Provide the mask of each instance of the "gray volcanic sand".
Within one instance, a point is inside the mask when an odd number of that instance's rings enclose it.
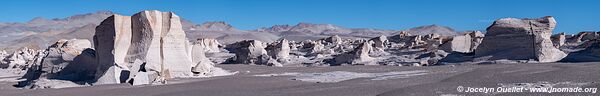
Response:
[[[457,86],[472,87],[490,87],[495,88],[501,86],[498,84],[525,83],[536,83],[540,82],[559,83],[563,82],[582,83],[584,84],[577,87],[591,87],[596,88],[600,87],[598,83],[600,70],[600,64],[596,63],[553,63],[549,64],[507,64],[440,66],[417,67],[395,66],[344,66],[322,67],[273,67],[250,65],[218,65],[218,67],[233,71],[239,71],[237,75],[220,77],[202,78],[192,78],[171,80],[168,85],[159,85],[131,86],[127,84],[93,86],[88,87],[53,89],[40,89],[36,90],[26,89],[16,89],[11,86],[12,82],[0,82],[0,96],[40,95],[47,96],[92,96],[96,95],[111,96],[146,96],[150,95],[165,96],[221,96],[225,95],[246,96],[264,96],[268,95],[301,96],[371,96],[375,95],[388,96],[404,96],[408,95],[423,96],[485,95],[543,95],[541,96],[554,95],[558,96],[565,95],[595,95],[600,94],[584,93],[482,93],[461,93],[456,91]],[[334,83],[318,83],[295,80],[293,76],[257,76],[268,74],[279,74],[292,72],[301,73],[315,73],[340,71],[362,73],[379,73],[392,72],[419,71],[427,70],[427,74],[414,76],[410,76],[405,78],[396,78],[381,80],[373,80],[369,77],[353,79]]]

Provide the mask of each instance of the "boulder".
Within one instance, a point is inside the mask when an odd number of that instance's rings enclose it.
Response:
[[[491,26],[487,28],[487,32],[482,42],[479,46],[475,51],[475,57],[478,60],[498,60],[502,59],[513,60],[525,60],[534,59],[540,62],[554,62],[562,59],[566,54],[555,47],[553,45],[550,38],[552,31],[556,25],[556,22],[553,17],[548,16],[543,18],[535,19],[525,19],[507,18],[496,20]]]
[[[466,34],[462,35],[458,35],[451,38],[451,40],[443,44],[442,44],[440,49],[445,51],[448,52],[456,52],[467,53],[471,52],[471,50],[473,39],[472,39],[470,34]]]

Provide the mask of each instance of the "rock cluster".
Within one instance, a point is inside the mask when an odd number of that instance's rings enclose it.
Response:
[[[39,55],[45,54],[43,53],[45,52],[38,50],[33,50],[26,47],[22,49],[14,52],[13,53],[9,53],[5,51],[0,52],[0,68],[22,69],[25,69],[29,67],[39,61],[39,60],[36,59],[36,57],[44,57]]]
[[[485,35],[479,31],[469,31],[461,33],[447,33],[439,34],[430,30],[419,34],[419,29],[398,32],[394,35],[389,36],[383,35],[370,38],[344,35],[339,36],[325,30],[303,30],[289,26],[283,26],[266,29],[261,31],[278,31],[292,30],[310,33],[331,34],[324,38],[320,37],[298,42],[282,38],[273,42],[254,39],[242,39],[234,38],[236,42],[220,44],[217,39],[207,38],[198,39],[191,42],[186,39],[187,35],[182,28],[180,17],[171,12],[149,11],[143,11],[130,16],[114,15],[107,18],[96,27],[93,43],[85,39],[63,39],[58,41],[44,50],[34,50],[26,48],[10,53],[0,50],[0,68],[15,70],[15,73],[24,73],[23,77],[28,80],[20,82],[17,86],[36,88],[53,88],[42,82],[49,82],[55,79],[68,80],[73,83],[93,85],[104,84],[129,83],[137,85],[164,83],[173,78],[218,76],[232,74],[214,65],[223,63],[264,65],[271,66],[327,66],[350,65],[382,65],[405,66],[424,66],[450,64],[507,63],[531,63],[564,61],[569,62],[579,62],[600,61],[600,37],[599,32],[582,32],[576,35],[566,35],[562,33],[551,36],[556,23],[553,17],[546,17],[535,19],[526,19],[506,18],[497,20],[487,28]],[[215,31],[234,30],[223,22],[216,22],[210,26],[200,26],[198,30],[207,30],[211,27],[218,27]],[[450,29],[432,25],[424,28],[447,32],[455,32]],[[332,29],[324,25],[316,26],[309,24],[300,24],[297,26],[312,27],[319,29]]]

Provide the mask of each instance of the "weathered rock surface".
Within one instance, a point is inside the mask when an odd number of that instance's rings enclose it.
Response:
[[[220,48],[218,47],[222,46],[216,39],[206,38],[202,38],[204,39],[199,39],[194,42],[196,45],[201,46],[202,46],[204,51],[207,52],[220,52]]]
[[[384,51],[384,48],[385,50],[388,46],[389,42],[387,38],[388,37],[381,35],[383,36],[376,37],[369,40],[373,42],[373,46],[374,50],[380,51]]]
[[[193,66],[198,66],[198,62],[194,63],[192,60],[192,47],[187,40],[185,32],[182,29],[180,18],[172,12],[148,11],[143,11],[130,17],[128,16],[113,15],[102,22],[96,29],[95,42],[95,46],[97,50],[98,68],[96,72],[97,81],[96,84],[118,83],[122,83],[134,74],[127,74],[137,70],[129,70],[134,62],[134,60],[141,60],[145,72],[152,78],[151,82],[162,82],[167,79],[181,77],[186,77],[194,75],[191,70]],[[204,62],[200,65],[209,69],[213,66],[207,62]],[[197,73],[205,73],[210,71],[204,70],[197,72],[201,68],[195,67]]]
[[[290,58],[289,56],[290,52],[290,48],[288,40],[284,39],[282,39],[277,42],[272,43],[266,47],[267,52],[270,57],[271,55],[271,58],[275,59],[279,62],[284,63],[288,62]]]
[[[484,35],[485,34],[481,33],[481,31],[472,31],[474,32],[470,32],[469,34],[472,40],[471,45],[471,47],[470,51],[473,52],[481,43],[483,41]]]
[[[465,35],[460,35],[452,37],[451,40],[441,45],[441,49],[448,52],[456,52],[467,53],[471,52],[472,46],[474,45],[471,45],[473,41],[470,34],[463,34]]]
[[[370,58],[369,53],[372,49],[371,43],[369,42],[364,42],[352,51],[336,56],[334,60],[335,60],[334,64],[341,64],[346,63],[350,64],[367,65],[372,65],[374,64],[373,60],[375,59],[371,57]]]
[[[559,47],[564,45],[566,41],[566,36],[564,32],[562,33],[560,33],[552,36],[552,41],[554,45],[554,46]]]
[[[534,59],[540,62],[554,62],[562,59],[566,54],[555,47],[553,45],[550,38],[552,31],[556,25],[556,22],[553,17],[548,16],[543,18],[535,19],[522,19],[508,18],[500,19],[494,22],[494,24],[487,28],[487,32],[481,44],[475,51],[475,57],[479,60],[498,60],[502,59],[515,60],[525,60]]]
[[[261,64],[262,59],[260,58],[263,54],[264,55],[268,57],[267,52],[265,49],[265,45],[263,42],[256,40],[243,40],[245,41],[237,42],[235,43],[227,46],[230,50],[236,54],[235,57],[235,61],[236,63],[249,64]]]
[[[588,47],[583,50],[578,51],[570,53],[570,54],[560,61],[571,62],[596,62],[600,61],[600,42],[595,41],[595,43],[591,44],[592,45]]]

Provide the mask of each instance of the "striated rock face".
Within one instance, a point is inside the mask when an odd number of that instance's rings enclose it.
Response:
[[[272,43],[266,48],[268,55],[272,57],[271,58],[275,59],[279,62],[280,62],[284,63],[289,61],[290,57],[289,58],[290,48],[288,40],[284,39],[281,39],[280,41]]]
[[[498,60],[502,59],[515,60],[525,60],[534,59],[540,62],[554,62],[559,60],[566,56],[566,54],[554,47],[550,38],[552,31],[556,25],[556,22],[553,17],[548,16],[543,18],[535,19],[522,19],[508,18],[500,19],[494,22],[494,24],[487,28],[487,32],[481,44],[475,51],[475,57],[478,57],[479,59]]]
[[[104,20],[100,25],[96,27],[96,32],[94,36],[94,46],[96,50],[98,63],[96,74],[97,84],[104,84],[119,83],[121,82],[119,77],[121,70],[116,70],[115,66],[120,66],[116,68],[121,68],[127,66],[125,58],[131,45],[132,33],[131,27],[132,25],[130,16],[113,15]]]
[[[163,12],[155,11],[144,11],[137,13],[130,17],[128,16],[113,15],[102,22],[96,29],[95,39],[94,43],[97,50],[98,68],[96,74],[97,80],[96,84],[122,83],[129,79],[124,77],[131,77],[135,78],[137,76],[124,76],[127,75],[138,75],[129,73],[147,73],[149,80],[154,83],[163,81],[170,78],[193,76],[191,69],[199,64],[193,62],[191,55],[192,47],[186,39],[186,35],[182,28],[181,22],[179,17],[173,13],[169,12]],[[143,66],[140,70],[129,70],[136,60]],[[212,66],[210,64],[203,65]]]
[[[561,61],[572,62],[596,62],[600,61],[600,42],[598,41],[594,41],[596,42],[592,42],[589,47],[588,47],[583,50],[578,51],[570,53]]]

